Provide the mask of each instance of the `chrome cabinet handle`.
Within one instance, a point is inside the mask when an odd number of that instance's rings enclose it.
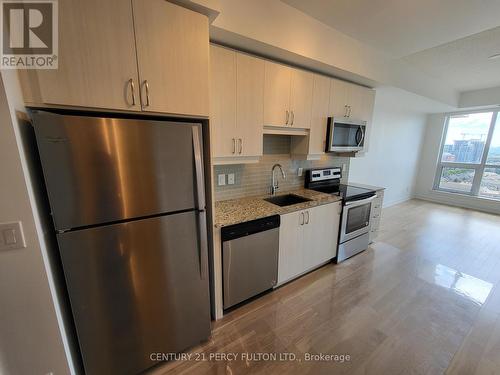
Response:
[[[348,114],[348,106],[346,105],[344,106],[345,110],[344,113],[344,117],[348,117],[347,112]]]
[[[135,92],[135,86],[133,78],[130,78],[129,81],[128,80],[131,89],[132,101],[132,106],[134,106],[136,105]]]
[[[291,111],[291,124],[289,125],[293,126],[294,122],[294,111]]]
[[[236,152],[236,139],[234,138],[232,138],[232,153],[235,154]]]
[[[301,219],[302,219],[300,223],[300,225],[304,225],[305,221],[305,219],[304,212],[301,212]]]
[[[286,118],[285,125],[288,125],[289,117],[289,112],[290,111],[286,110]]]
[[[306,223],[304,224],[309,224],[310,216],[309,215],[309,211],[306,211],[307,217]]]
[[[242,144],[242,140],[243,139],[239,138],[239,153],[241,156],[243,147]]]
[[[144,83],[145,88],[146,92],[146,102],[145,107],[146,107],[150,106],[149,89],[149,84],[147,80],[145,80]]]

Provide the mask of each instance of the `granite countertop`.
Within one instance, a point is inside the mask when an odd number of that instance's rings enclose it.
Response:
[[[290,191],[280,192],[275,195],[293,194],[310,199],[312,200],[305,202],[283,207],[275,205],[264,200],[271,195],[266,195],[219,201],[215,203],[215,227],[221,227],[253,220],[277,214],[284,214],[321,205],[340,201],[341,197],[335,195],[327,194],[307,189],[300,189]]]

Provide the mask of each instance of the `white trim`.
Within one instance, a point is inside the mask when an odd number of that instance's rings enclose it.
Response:
[[[403,198],[391,201],[384,201],[382,208],[386,208],[399,204],[406,202],[414,198],[413,196],[408,196]]]
[[[428,193],[415,194],[415,198],[427,201],[458,207],[500,215],[500,201],[490,199],[486,198],[478,197],[455,193],[445,192],[443,191],[429,190]]]
[[[481,109],[483,110],[468,111],[445,114],[445,122],[439,147],[438,157],[433,184],[433,191],[464,195],[479,198],[480,187],[485,168],[487,168],[487,160],[493,135],[497,124],[500,112],[498,109]],[[491,113],[492,113],[487,135],[482,153],[480,162],[476,163],[466,163],[442,161],[442,157],[449,127],[450,119],[457,116],[481,113]],[[470,192],[464,192],[444,188],[440,188],[441,178],[444,168],[452,168],[469,169],[474,171],[474,175]]]

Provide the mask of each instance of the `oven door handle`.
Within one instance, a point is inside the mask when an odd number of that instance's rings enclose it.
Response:
[[[373,196],[365,199],[348,202],[345,203],[345,207],[346,206],[360,205],[368,203],[372,201],[376,198],[376,195]]]

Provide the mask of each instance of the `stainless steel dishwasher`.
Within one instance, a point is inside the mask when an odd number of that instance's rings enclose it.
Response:
[[[280,215],[274,216],[221,228],[222,246],[223,288],[223,308],[226,309],[274,287],[277,281],[278,269],[279,237]]]

